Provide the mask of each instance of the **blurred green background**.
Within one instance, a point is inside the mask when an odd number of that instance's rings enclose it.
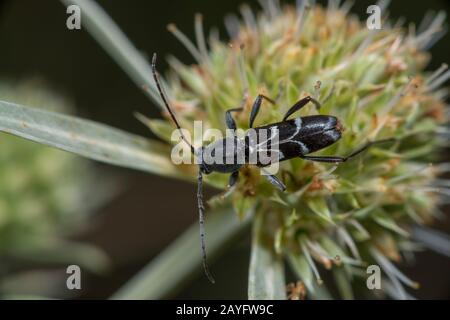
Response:
[[[150,117],[160,116],[158,110],[99,46],[84,30],[69,31],[66,27],[66,9],[58,0],[10,0],[0,2],[0,78],[16,83],[32,78],[41,79],[54,91],[70,99],[75,106],[77,115],[145,136],[151,136],[150,132],[134,118],[133,112],[138,111]],[[85,231],[72,236],[73,240],[86,241],[104,250],[111,259],[111,270],[101,275],[85,272],[83,276],[83,288],[78,295],[83,298],[106,298],[149,261],[189,225],[197,220],[195,187],[190,184],[96,163],[91,163],[98,174],[108,180],[96,179],[90,182],[93,190],[101,190],[112,184],[116,195],[89,217]],[[148,56],[157,51],[161,57],[172,53],[185,63],[194,62],[183,46],[165,29],[168,23],[175,22],[180,29],[192,38],[194,33],[193,22],[195,13],[199,12],[204,15],[205,30],[217,25],[223,38],[227,39],[222,20],[227,13],[237,13],[240,4],[247,3],[256,8],[260,7],[256,1],[214,1],[176,0],[156,1],[130,0],[126,2],[118,0],[108,0],[99,2],[139,49]],[[216,285],[211,286],[203,275],[188,288],[180,292],[177,298],[246,298],[247,272],[249,257],[249,237],[211,265],[217,281]],[[416,266],[403,269],[412,278],[420,282],[422,286],[414,295],[419,298],[450,298],[450,260],[430,252],[418,253]],[[390,5],[391,18],[405,17],[407,22],[420,23],[426,11],[449,11],[450,3],[445,0],[432,0],[412,3],[405,0],[395,0]],[[445,62],[450,63],[450,35],[448,34],[431,49],[433,59],[429,69],[435,69]],[[357,1],[352,10],[361,17],[367,17],[366,8],[376,1]],[[448,219],[435,226],[442,231],[450,233],[450,223]],[[42,269],[64,276],[64,271],[52,266],[46,266]],[[161,59],[160,66],[161,70],[168,66]],[[213,194],[215,190],[208,190],[209,194]]]

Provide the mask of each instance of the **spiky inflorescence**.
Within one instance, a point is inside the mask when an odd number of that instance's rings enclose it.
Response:
[[[325,155],[345,155],[370,140],[397,137],[398,142],[373,147],[361,156],[339,166],[315,163],[297,159],[282,163],[279,175],[287,185],[287,192],[281,194],[260,177],[258,169],[249,166],[244,169],[237,188],[230,196],[239,215],[254,207],[272,219],[266,219],[266,233],[276,252],[285,256],[312,296],[319,294],[317,282],[321,282],[318,265],[332,270],[341,295],[346,298],[352,297],[351,282],[365,273],[365,266],[374,263],[380,265],[387,278],[382,282],[386,291],[396,297],[407,297],[401,283],[414,288],[418,285],[399,272],[393,264],[402,261],[402,253],[413,251],[416,247],[409,235],[409,227],[415,223],[422,224],[431,222],[437,210],[439,189],[435,187],[436,177],[445,167],[429,165],[437,160],[442,142],[436,134],[446,119],[443,99],[447,91],[438,88],[449,76],[444,67],[431,75],[423,73],[430,55],[425,51],[441,30],[443,18],[440,14],[419,35],[384,21],[382,30],[369,31],[365,22],[348,13],[348,6],[310,7],[303,6],[280,9],[275,2],[269,2],[264,11],[256,17],[246,5],[241,10],[243,21],[231,17],[225,22],[232,36],[230,45],[220,41],[216,33],[212,33],[206,46],[200,15],[196,19],[197,46],[193,45],[172,25],[168,28],[186,45],[198,62],[188,67],[172,57],[169,62],[173,70],[168,86],[169,95],[184,127],[191,128],[194,120],[202,120],[205,127],[225,129],[224,110],[239,105],[244,96],[244,111],[236,116],[239,128],[246,128],[252,102],[259,92],[276,99],[276,106],[264,105],[256,125],[279,121],[286,110],[302,97],[309,95],[316,97],[323,105],[318,113],[338,116],[345,128],[342,139],[318,154]],[[149,125],[168,141],[171,124],[151,121]],[[212,174],[207,181],[217,187],[226,188],[224,176]],[[301,115],[317,114],[317,110],[311,106],[301,111]]]

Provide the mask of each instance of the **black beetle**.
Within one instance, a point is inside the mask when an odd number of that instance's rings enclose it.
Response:
[[[212,172],[231,173],[228,186],[233,186],[237,181],[240,168],[247,163],[252,154],[258,154],[274,146],[267,145],[272,141],[273,135],[263,141],[258,139],[258,133],[262,131],[275,133],[277,138],[276,150],[272,149],[276,154],[276,161],[280,162],[299,157],[306,160],[331,163],[342,163],[359,154],[374,144],[389,142],[396,139],[391,138],[369,142],[347,156],[308,156],[306,155],[327,147],[339,140],[344,129],[336,117],[328,115],[317,115],[287,119],[293,114],[301,109],[310,102],[320,109],[320,102],[309,96],[303,98],[294,104],[286,113],[281,122],[253,128],[254,121],[259,112],[263,99],[275,105],[273,100],[260,93],[256,98],[252,107],[248,126],[253,129],[257,136],[253,139],[248,135],[242,138],[235,136],[222,139],[196,150],[183,134],[180,126],[171,108],[162,88],[156,68],[156,53],[152,60],[152,72],[159,93],[168,112],[181,134],[181,138],[188,144],[193,155],[200,159],[198,175],[198,189],[197,193],[199,214],[200,235],[203,264],[206,276],[214,284],[214,280],[207,265],[206,258],[204,222],[204,210],[202,186],[202,176]],[[236,124],[231,112],[242,112],[243,107],[226,110],[225,119],[227,127],[232,130],[236,130]],[[285,191],[286,187],[275,175],[265,174],[267,180],[280,190]],[[208,162],[204,161],[205,155],[214,155],[221,154],[220,161]],[[265,167],[273,163],[262,163],[257,156],[255,165],[259,167]],[[239,150],[244,154],[244,161],[240,162],[236,161]]]

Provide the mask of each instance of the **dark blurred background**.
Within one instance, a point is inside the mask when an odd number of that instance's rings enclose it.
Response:
[[[33,77],[42,78],[55,90],[75,100],[78,115],[141,135],[151,136],[150,132],[133,117],[133,111],[138,111],[151,117],[159,116],[157,107],[152,104],[119,67],[84,30],[70,32],[66,27],[66,9],[58,0],[11,0],[0,2],[0,77],[17,80]],[[186,183],[101,164],[94,165],[106,175],[116,177],[120,183],[120,192],[110,203],[102,208],[81,238],[102,247],[113,259],[113,270],[102,277],[90,275],[88,280],[83,279],[82,298],[106,298],[197,219],[194,186]],[[256,8],[260,7],[257,2],[236,0],[220,1],[171,0],[159,1],[129,0],[108,0],[99,2],[138,48],[148,55],[156,51],[162,56],[172,53],[185,63],[194,62],[183,46],[165,28],[172,21],[192,39],[194,31],[193,24],[195,12],[203,13],[206,31],[212,26],[218,26],[222,36],[226,39],[223,23],[224,14],[238,12],[239,5],[245,2]],[[217,283],[212,287],[202,275],[176,298],[246,298],[247,272],[249,257],[249,239],[248,238],[212,264]],[[423,287],[413,294],[419,298],[450,298],[450,260],[429,252],[418,254],[418,263],[413,267],[403,269],[412,278],[420,282]],[[390,4],[391,17],[397,18],[403,16],[409,22],[419,23],[426,12],[443,10],[449,13],[450,3],[446,0],[413,1],[397,0]],[[450,35],[448,34],[432,48],[433,59],[429,69],[435,69],[445,62],[450,62]],[[366,18],[366,8],[376,1],[357,1],[351,12]],[[443,231],[450,233],[450,224],[448,220],[436,226]],[[160,69],[164,69],[167,65],[161,60]]]

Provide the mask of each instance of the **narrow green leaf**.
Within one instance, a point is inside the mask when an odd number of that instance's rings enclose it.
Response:
[[[258,213],[255,218],[253,224],[252,248],[250,261],[248,285],[248,296],[250,300],[265,300],[270,299],[285,300],[286,298],[283,260],[281,256],[276,254],[271,239],[267,237],[264,220],[268,217],[262,213]]]
[[[0,131],[19,136],[36,142],[54,147],[80,155],[94,160],[125,167],[136,169],[167,176],[182,176],[181,170],[170,162],[170,147],[159,142],[153,141],[95,122],[74,117],[0,101]]]
[[[61,0],[66,6],[75,5],[79,6],[82,13],[82,17],[81,21],[84,27],[91,35],[116,62],[126,72],[140,89],[144,85],[149,88],[148,94],[154,102],[161,106],[162,104],[155,87],[152,77],[151,67],[142,54],[131,42],[104,10],[94,1],[88,0]]]
[[[155,299],[168,298],[172,296],[193,278],[202,273],[200,247],[198,229],[198,225],[196,222],[179,237],[164,251],[152,261],[142,270],[130,280],[111,297],[113,299]],[[209,212],[206,221],[206,236],[208,256],[210,259],[216,257],[228,247],[235,243],[235,239],[246,233],[252,216],[252,212],[247,212],[245,220],[238,220],[230,208],[226,210],[213,213]],[[226,279],[221,279],[216,277],[216,281],[226,281]],[[214,267],[211,272],[214,274]]]
[[[65,265],[74,263],[91,272],[99,274],[105,273],[110,267],[110,259],[106,256],[104,252],[93,246],[88,244],[78,242],[66,241],[59,239],[46,239],[42,240],[36,240],[32,246],[20,247],[15,247],[13,252],[8,255],[17,259],[43,265],[50,264],[56,264]]]

